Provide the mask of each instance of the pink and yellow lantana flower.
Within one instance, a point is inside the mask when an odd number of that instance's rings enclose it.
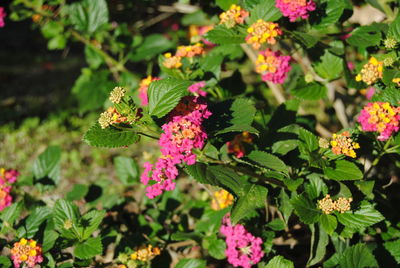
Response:
[[[375,102],[371,103],[368,103],[363,109],[357,121],[360,123],[363,131],[374,132],[379,132],[378,140],[384,141],[390,138],[391,135],[399,130],[400,111],[400,107],[396,107],[392,106],[387,102]]]

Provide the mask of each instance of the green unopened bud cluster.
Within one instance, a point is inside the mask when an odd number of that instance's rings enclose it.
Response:
[[[390,37],[388,37],[385,41],[384,39],[384,44],[385,48],[389,49],[393,49],[397,46],[397,42],[394,38]]]

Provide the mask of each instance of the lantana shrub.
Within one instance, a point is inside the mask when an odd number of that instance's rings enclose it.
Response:
[[[94,113],[97,118],[83,135],[82,142],[95,147],[112,148],[120,147],[129,153],[139,149],[141,157],[114,156],[115,172],[119,180],[72,185],[60,195],[50,195],[62,183],[61,148],[51,145],[32,163],[32,173],[20,174],[9,166],[0,171],[1,267],[181,267],[397,267],[400,263],[400,213],[398,208],[400,163],[400,71],[399,67],[400,7],[398,1],[304,0],[233,0],[164,2],[160,1],[53,0],[15,0],[7,7],[0,7],[0,27],[9,27],[9,21],[31,20],[33,27],[40,30],[50,50],[63,50],[71,46],[82,48],[87,62],[71,91],[75,98],[79,114]],[[134,21],[128,17],[136,12],[145,12]]]

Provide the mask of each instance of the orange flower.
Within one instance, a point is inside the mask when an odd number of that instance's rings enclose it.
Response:
[[[364,65],[360,73],[356,77],[356,81],[362,81],[369,85],[375,83],[378,79],[382,78],[383,72],[383,63],[382,61],[378,61],[375,57],[371,57],[368,63]]]
[[[268,43],[272,45],[276,43],[276,41],[275,37],[282,35],[282,31],[279,29],[279,25],[277,23],[269,22],[265,22],[264,20],[260,19],[259,19],[248,28],[247,31],[250,34],[246,37],[246,41],[248,44],[252,44],[253,48],[257,50],[260,49],[261,45],[265,43]]]
[[[350,137],[350,133],[347,131],[345,131],[340,134],[333,134],[332,139],[330,143],[332,147],[332,152],[337,155],[339,154],[343,154],[350,157],[355,158],[356,154],[354,150],[360,148],[360,146],[357,142],[353,142],[352,138]]]
[[[237,24],[243,24],[245,19],[245,18],[249,16],[249,12],[248,12],[244,10],[239,6],[235,4],[231,5],[230,9],[225,12],[221,13],[219,17],[220,17],[220,24],[225,24],[226,28],[231,28],[235,26]]]
[[[234,198],[229,192],[223,189],[215,192],[214,193],[214,198],[212,199],[211,208],[214,210],[220,210],[225,208],[233,204]]]

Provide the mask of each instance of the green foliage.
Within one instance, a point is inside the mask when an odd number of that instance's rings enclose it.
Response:
[[[38,179],[48,177],[54,181],[54,184],[58,182],[60,178],[60,169],[61,151],[60,147],[56,146],[49,146],[36,160],[33,165],[33,172],[34,176]]]
[[[352,212],[348,212],[337,214],[338,221],[349,229],[356,231],[367,227],[377,223],[383,220],[384,218],[381,213],[374,208],[369,202],[363,201],[360,205],[358,209]]]
[[[109,14],[106,0],[82,0],[82,1],[74,3],[66,7],[65,11],[69,16],[70,21],[76,30],[81,31],[85,33],[92,34],[98,30],[102,26],[108,22]]]
[[[229,120],[230,126],[224,129],[217,132],[217,135],[226,133],[231,132],[236,132],[247,131],[251,133],[258,133],[258,130],[251,126],[253,121],[256,110],[253,104],[250,100],[242,98],[236,98],[232,103],[230,107],[231,114]]]
[[[101,126],[97,123],[91,127],[86,133],[83,138],[84,143],[85,141],[89,146],[112,148],[126,146],[130,145],[139,141],[139,135],[134,132],[130,129],[121,130],[113,127],[109,127],[102,130]]]
[[[162,35],[160,34],[151,34],[153,35],[146,36],[144,39],[143,43],[130,55],[130,59],[135,62],[137,62],[143,60],[148,60],[161,53],[164,52],[173,47],[173,43]]]
[[[378,264],[375,258],[365,244],[357,244],[355,245],[350,247],[346,249],[340,259],[339,265],[340,267],[349,268],[355,268],[374,267],[378,267]]]
[[[114,158],[114,162],[116,173],[121,182],[125,185],[133,184],[134,182],[138,180],[139,174],[139,169],[137,163],[131,158],[126,157],[122,156],[117,156],[119,157]]]
[[[228,44],[239,44],[244,43],[245,34],[236,31],[232,29],[229,29],[224,26],[220,25],[216,26],[214,29],[208,32],[205,37],[207,40],[213,43],[221,45]]]
[[[337,160],[333,162],[332,161],[332,165],[325,168],[324,169],[324,173],[327,178],[334,180],[342,181],[343,180],[359,180],[363,178],[363,174],[357,166],[357,165],[352,162],[345,160]]]
[[[399,265],[400,261],[400,239],[397,239],[399,240],[385,242],[384,245],[384,246],[388,252],[389,251],[390,253],[394,258]]]
[[[312,224],[318,221],[319,217],[320,217],[320,213],[317,209],[315,203],[308,199],[306,195],[304,193],[302,194],[297,196],[290,201],[291,204],[299,217],[301,221],[307,224]]]
[[[82,259],[88,259],[92,258],[97,255],[101,254],[103,250],[103,248],[100,237],[95,237],[97,238],[91,238],[77,245],[74,250],[74,254],[77,258]]]
[[[268,191],[265,187],[258,185],[252,184],[245,187],[243,196],[238,199],[233,208],[231,214],[231,220],[232,224],[236,224],[239,220],[245,217],[255,209],[260,208],[265,206],[266,199]]]
[[[249,159],[259,164],[264,167],[274,170],[282,172],[286,174],[288,174],[288,168],[284,162],[277,157],[271,154],[261,151],[252,151],[248,156]]]
[[[282,268],[294,268],[294,266],[292,262],[288,260],[281,256],[275,256],[275,257],[271,259],[265,267],[266,268],[273,268],[277,267]]]
[[[316,82],[308,84],[302,85],[291,90],[291,93],[295,96],[301,99],[308,100],[318,100],[322,98],[325,98],[327,94],[327,88],[322,85]]]
[[[278,8],[275,7],[275,1],[273,0],[264,0],[266,1],[262,1],[258,4],[253,7],[250,13],[251,14],[250,19],[250,23],[254,23],[255,22],[259,19],[261,19],[265,21],[275,21],[281,18],[283,16],[282,15]]]
[[[187,95],[187,88],[191,85],[191,81],[180,80],[173,78],[169,78],[161,80],[152,82],[149,87],[148,91],[149,105],[149,114],[156,117],[160,118],[164,116],[174,108],[178,103],[183,96]]]
[[[181,259],[175,267],[178,268],[205,268],[206,266],[206,262],[205,260],[195,259]]]

